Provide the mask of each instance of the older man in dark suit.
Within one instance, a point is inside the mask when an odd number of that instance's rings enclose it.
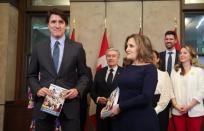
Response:
[[[116,87],[116,80],[122,69],[118,64],[120,54],[119,51],[113,48],[111,48],[106,51],[106,58],[108,66],[103,68],[97,72],[95,76],[94,81],[92,88],[91,95],[92,98],[96,104],[97,105],[96,110],[96,117],[97,131],[109,131],[111,130],[110,123],[110,118],[106,118],[104,119],[100,118],[100,114],[103,107],[105,107],[107,100],[111,93]]]
[[[66,26],[69,24],[66,17],[62,11],[58,9],[53,9],[49,11],[47,21],[49,30],[51,35],[50,39],[46,39],[35,44],[32,51],[31,59],[28,72],[28,81],[36,103],[34,110],[34,117],[36,120],[36,131],[53,131],[55,126],[55,121],[56,117],[46,113],[42,112],[40,109],[45,96],[48,95],[52,95],[49,89],[50,84],[54,84],[67,89],[67,94],[65,94],[65,102],[62,109],[61,113],[59,117],[60,123],[63,131],[80,131],[80,121],[79,117],[80,112],[79,110],[80,104],[80,100],[79,96],[82,96],[84,88],[86,87],[88,80],[86,73],[86,68],[84,62],[85,57],[83,51],[82,45],[78,43],[72,41],[65,37]],[[39,77],[39,73],[40,75],[40,80]]]

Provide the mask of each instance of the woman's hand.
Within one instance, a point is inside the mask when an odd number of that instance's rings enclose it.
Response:
[[[111,110],[111,115],[110,116],[112,117],[119,114],[120,112],[119,104],[117,104],[113,106]]]
[[[188,111],[184,105],[175,104],[177,105],[174,106],[176,110],[177,110],[182,114],[188,113],[186,112]]]

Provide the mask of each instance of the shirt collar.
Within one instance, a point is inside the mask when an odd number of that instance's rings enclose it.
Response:
[[[172,52],[172,54],[176,54],[176,49],[174,47],[173,50],[166,50],[166,54],[169,54],[169,52]]]
[[[116,65],[113,69],[112,67],[113,71],[116,71],[118,69],[118,65]],[[108,65],[108,71],[111,69]]]
[[[60,45],[59,43],[59,46],[63,46],[65,41],[65,36],[64,34],[61,38],[57,39],[55,37],[51,36],[51,48],[54,48],[54,45],[56,41],[59,41]]]

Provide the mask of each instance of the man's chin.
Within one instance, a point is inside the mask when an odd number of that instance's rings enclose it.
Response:
[[[173,49],[173,46],[166,46],[166,47],[168,50]]]
[[[55,34],[51,36],[53,36],[53,37],[57,38],[57,39],[62,37],[64,35]]]

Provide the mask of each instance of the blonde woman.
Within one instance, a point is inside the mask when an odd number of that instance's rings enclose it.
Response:
[[[179,56],[179,62],[176,66],[174,71],[172,71],[171,77],[172,79],[173,89],[175,97],[172,100],[173,108],[173,112],[172,110],[176,130],[179,131],[200,131],[204,113],[203,98],[204,100],[204,71],[202,67],[198,62],[195,50],[190,46],[188,45],[184,45],[181,49]]]

